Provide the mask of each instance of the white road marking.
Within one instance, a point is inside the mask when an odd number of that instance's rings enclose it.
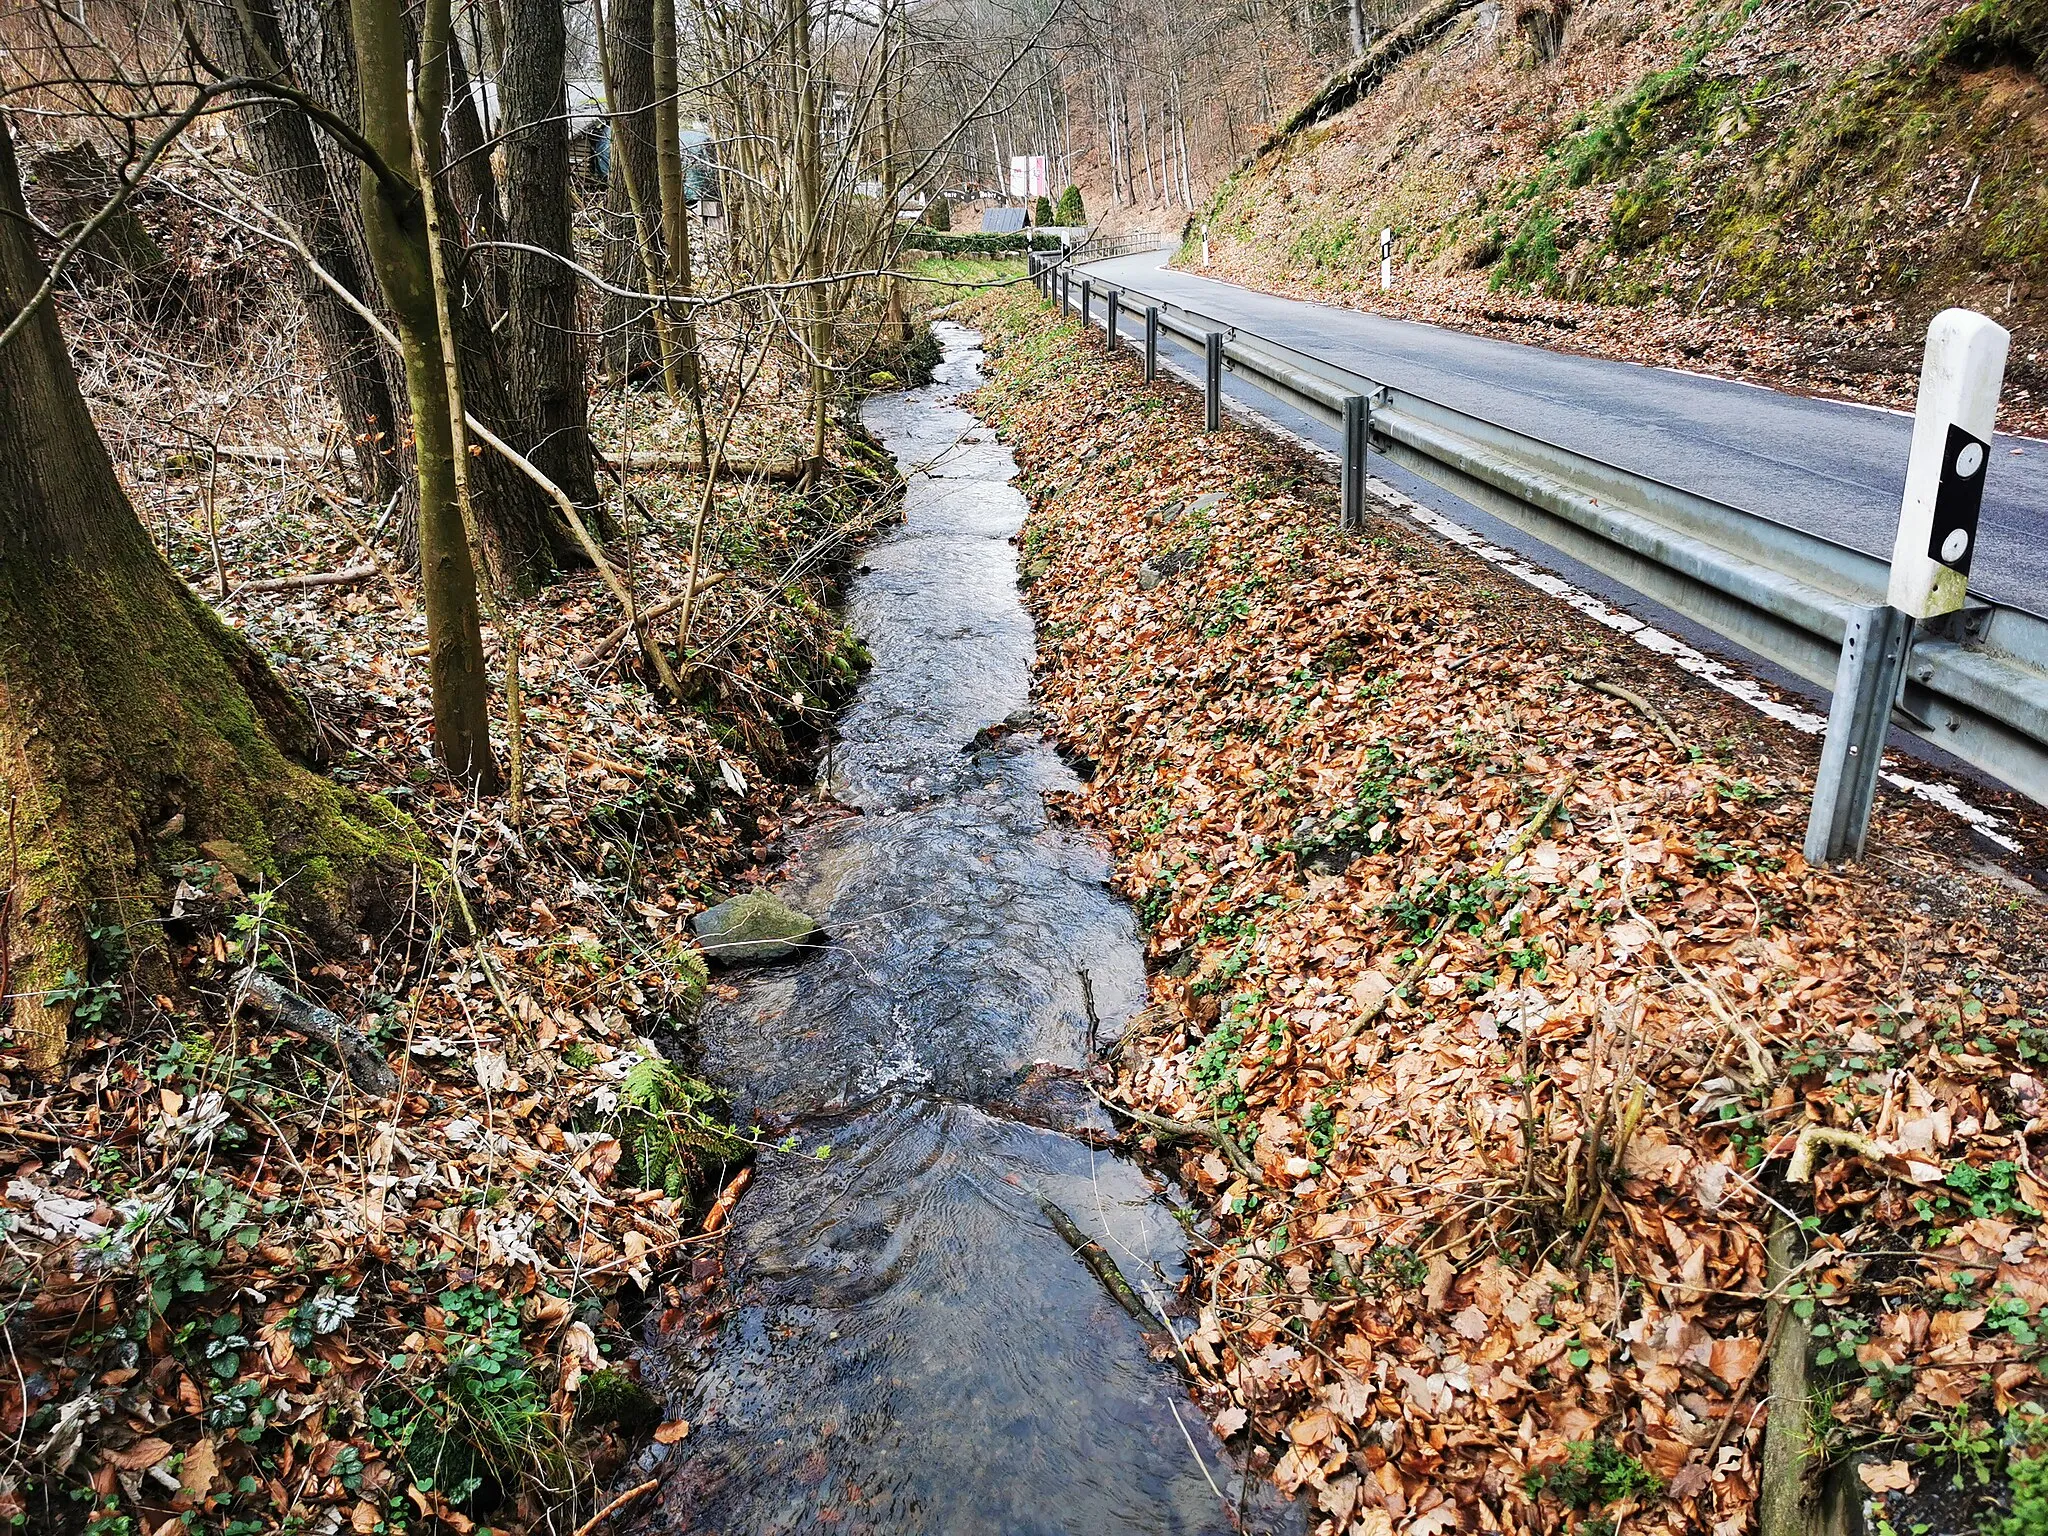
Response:
[[[1406,514],[1423,527],[1660,656],[1763,715],[1811,736],[1825,735],[1827,717],[1781,699],[1757,679],[1707,655],[1674,636],[1614,608],[1553,573],[1538,568],[1511,551],[1492,544],[1475,531],[1412,498],[1384,480],[1368,476],[1368,491],[1385,505]],[[2019,842],[2001,831],[2005,820],[1973,804],[1951,785],[1925,781],[1886,768],[1880,775],[1891,786],[1953,814],[1995,845],[2009,852],[2020,852]],[[1258,410],[1226,396],[1223,404],[1231,414],[1300,446],[1331,467],[1342,468],[1339,456]],[[1204,380],[1161,355],[1159,366],[1201,391]]]

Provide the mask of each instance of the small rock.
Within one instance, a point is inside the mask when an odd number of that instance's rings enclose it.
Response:
[[[727,966],[761,963],[783,959],[797,952],[803,942],[819,932],[816,921],[764,892],[749,892],[698,914],[691,921],[707,959]]]
[[[1138,583],[1141,590],[1154,590],[1172,577],[1190,568],[1197,563],[1197,557],[1192,547],[1162,552],[1143,562],[1138,569]]]
[[[1187,509],[1189,515],[1197,515],[1211,511],[1220,506],[1225,498],[1223,493],[1214,491],[1202,494]]]
[[[200,851],[212,862],[241,881],[254,883],[259,877],[259,872],[254,862],[239,844],[225,839],[214,839],[201,844]]]

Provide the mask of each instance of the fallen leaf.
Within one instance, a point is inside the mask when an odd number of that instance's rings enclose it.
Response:
[[[1915,1484],[1916,1480],[1907,1461],[1902,1459],[1886,1463],[1865,1461],[1858,1466],[1858,1476],[1868,1490],[1875,1493],[1909,1491]]]

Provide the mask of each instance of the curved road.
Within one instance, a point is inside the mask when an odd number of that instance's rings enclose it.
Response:
[[[1873,553],[1890,554],[1911,439],[1911,419],[1894,411],[1821,400],[1676,370],[1569,354],[1306,301],[1277,297],[1163,266],[1165,251],[1095,263],[1086,270],[1098,286],[1138,288],[1181,303],[1288,346],[1532,435]],[[1986,489],[1972,589],[2005,602],[2048,615],[2048,442],[2000,435]],[[1390,471],[1389,461],[1375,456],[1373,470],[1479,531],[1640,612],[1648,606],[1537,543],[1439,490]],[[1336,434],[1239,383],[1227,392],[1327,447],[1336,447]]]

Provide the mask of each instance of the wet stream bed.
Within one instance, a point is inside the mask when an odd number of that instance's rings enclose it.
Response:
[[[1081,1081],[1094,1032],[1105,1045],[1145,1000],[1141,951],[1131,912],[1109,892],[1104,850],[1048,818],[1043,796],[1076,780],[1028,723],[1032,626],[1018,599],[1014,539],[1027,511],[1010,454],[957,401],[980,382],[976,335],[942,324],[944,359],[928,388],[869,401],[864,418],[904,468],[905,522],[870,550],[850,596],[851,618],[875,658],[824,768],[827,787],[850,810],[798,835],[777,894],[820,919],[828,940],[795,964],[741,973],[742,997],[702,1019],[702,1071],[733,1095],[737,1115],[795,1133],[795,1153],[763,1153],[730,1222],[725,1322],[700,1355],[649,1361],[694,1427],[680,1444],[654,1448],[661,1488],[634,1508],[633,1528],[645,1533],[1186,1533],[1301,1529],[1264,1486],[1241,1489],[1229,1457],[1189,1395],[1164,1326],[1140,1329],[1051,1223],[1048,1201],[1104,1246],[1139,1293],[1164,1308],[1184,1272],[1184,1239],[1164,1190],[1144,1169],[1102,1147],[1110,1124]]]

